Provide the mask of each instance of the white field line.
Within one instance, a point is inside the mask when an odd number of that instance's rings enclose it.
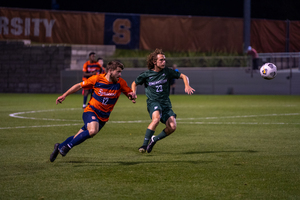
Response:
[[[60,119],[42,118],[28,117],[22,116],[18,116],[21,115],[31,113],[51,112],[57,111],[72,110],[80,110],[77,108],[72,108],[68,109],[59,109],[43,110],[33,111],[21,112],[9,114],[10,117],[25,119],[39,120],[58,121],[73,121],[80,122],[83,120],[78,120]],[[178,118],[175,120],[201,120],[206,119],[204,120],[211,119],[223,119],[242,118],[256,117],[273,116],[282,116],[299,115],[299,113],[287,113],[285,114],[272,114],[256,115],[252,115],[232,116],[215,117],[211,117],[191,118]],[[140,120],[136,121],[116,121],[114,122],[110,121],[113,123],[129,123],[131,122],[136,123],[147,122],[150,120]]]
[[[300,123],[280,123],[282,122],[277,123],[273,123],[259,122],[179,122],[182,124],[206,124],[210,125],[208,124],[219,125],[296,125],[300,124]]]
[[[181,124],[187,124],[206,125],[300,125],[300,123],[268,123],[242,122],[178,122]],[[45,125],[27,126],[8,127],[0,127],[0,130],[9,129],[13,129],[32,128],[46,128],[53,127],[72,126],[81,126],[84,124],[82,123],[77,123],[73,124],[63,124]],[[107,123],[145,123],[145,122],[137,121],[127,121],[129,122],[123,121],[112,121]],[[148,124],[150,122],[148,121],[147,121]]]
[[[288,113],[284,114],[272,114],[256,115],[250,115],[234,116],[230,116],[216,117],[212,117],[196,118],[177,118],[177,120],[191,120],[212,119],[226,119],[239,118],[243,118],[260,117],[269,117],[280,116],[284,116],[299,115],[299,113]]]
[[[25,126],[9,127],[0,127],[0,131],[2,129],[15,129],[30,128],[42,128],[53,127],[68,126],[74,126],[81,125],[82,127],[82,123],[80,124],[63,124],[49,125],[45,125],[29,126]]]
[[[49,110],[45,110],[31,111],[21,112],[9,114],[10,117],[25,119],[39,120],[54,121],[72,121],[79,122],[83,120],[73,120],[59,119],[43,118],[39,118],[31,117],[19,116],[21,115],[33,113],[49,112],[60,111],[57,109],[53,109]],[[79,110],[75,108],[71,108],[69,109],[60,109],[61,111],[74,110]]]
[[[259,124],[266,125],[283,125],[300,124],[300,123],[276,123],[254,122],[205,122],[201,121],[191,122],[191,120],[205,120],[226,119],[243,118],[260,117],[264,117],[268,116],[269,117],[284,116],[299,115],[299,113],[288,113],[284,114],[273,114],[257,115],[253,115],[231,116],[212,117],[190,118],[177,118],[178,123],[183,124],[205,124],[222,125],[226,124],[231,125],[261,125]],[[30,117],[20,116],[22,115],[30,113],[51,112],[52,112],[60,110],[76,110],[79,108],[72,108],[68,109],[58,109],[44,110],[32,111],[13,113],[9,115],[11,117],[25,119],[39,120],[58,121],[68,121],[79,122],[83,120],[74,120],[62,119],[40,118]],[[45,128],[49,127],[68,126],[75,126],[82,125],[82,123],[77,123],[73,124],[60,124],[48,125],[28,126],[6,127],[0,127],[0,131],[2,129],[10,129],[31,128]],[[129,123],[148,123],[151,121],[149,120],[134,120],[132,121],[110,121],[107,123],[116,123],[120,124]],[[182,122],[186,120],[190,121],[188,122]]]

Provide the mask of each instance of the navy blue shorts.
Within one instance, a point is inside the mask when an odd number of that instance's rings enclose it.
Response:
[[[87,124],[94,121],[99,123],[99,131],[103,128],[106,122],[104,122],[98,119],[96,114],[92,112],[84,112],[82,116],[83,121],[85,125],[84,125],[81,129],[85,131],[86,129],[87,131]]]

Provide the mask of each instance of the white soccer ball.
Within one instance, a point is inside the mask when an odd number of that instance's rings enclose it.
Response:
[[[263,78],[269,80],[274,79],[277,74],[277,67],[272,63],[265,63],[260,69],[260,73]]]

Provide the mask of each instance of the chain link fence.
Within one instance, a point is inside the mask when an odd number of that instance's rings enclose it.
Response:
[[[166,66],[171,68],[173,64],[175,64],[179,67],[251,67],[252,65],[252,61],[251,57],[247,56],[219,56],[211,57],[205,56],[207,57],[168,57],[166,60]],[[125,65],[126,68],[146,68],[146,58],[109,58],[109,60],[117,60],[121,62]]]

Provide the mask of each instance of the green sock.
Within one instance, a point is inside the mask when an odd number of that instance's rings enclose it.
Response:
[[[165,132],[164,129],[160,134],[155,137],[154,136],[154,140],[155,142],[164,138],[168,136]]]
[[[149,129],[147,129],[146,132],[144,140],[143,146],[147,146],[151,137],[152,137],[155,131],[153,131]]]

